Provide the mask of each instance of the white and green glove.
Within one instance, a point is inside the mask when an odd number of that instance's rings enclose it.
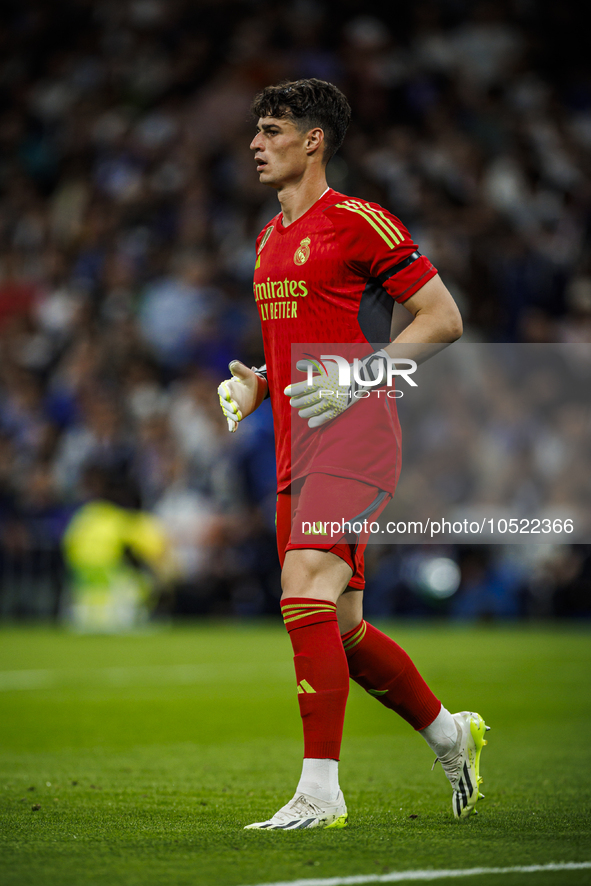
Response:
[[[283,391],[290,399],[290,405],[297,409],[300,417],[308,420],[309,428],[317,428],[332,420],[356,402],[356,392],[386,382],[386,360],[388,356],[382,349],[373,353],[361,360],[356,360],[355,373],[353,364],[347,364],[343,357],[339,362],[348,366],[349,384],[339,384],[339,367],[335,360],[326,361],[302,360],[297,362],[296,367],[299,371],[308,372],[308,378],[304,381],[289,385]],[[315,369],[318,375],[311,375]]]
[[[229,364],[229,368],[232,374],[232,378],[224,380],[218,387],[218,393],[222,410],[227,421],[229,432],[235,432],[241,420],[255,411],[268,394],[268,387],[266,377],[266,367],[257,370],[253,368],[251,369],[236,359]]]

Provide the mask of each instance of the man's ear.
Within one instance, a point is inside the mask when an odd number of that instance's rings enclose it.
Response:
[[[306,151],[309,155],[316,153],[319,149],[322,153],[324,146],[324,132],[320,127],[316,127],[308,132],[306,139]]]

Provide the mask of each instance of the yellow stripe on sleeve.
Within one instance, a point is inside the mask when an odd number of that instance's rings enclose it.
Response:
[[[365,209],[363,210],[379,218],[382,224],[392,233],[395,238],[399,238],[400,242],[404,241],[404,237],[398,228],[394,224],[390,218],[381,210],[374,209],[366,204],[361,203],[361,201],[349,201]]]
[[[365,212],[353,206],[349,206],[345,204],[338,204],[338,208],[343,208],[349,211],[354,212],[362,216],[376,231],[388,245],[392,249],[394,249],[398,241],[393,242],[394,235],[389,232],[388,233],[381,227]]]
[[[359,201],[349,201],[351,205],[356,207],[373,216],[376,220],[394,239],[396,243],[401,242],[405,239],[399,230],[387,216],[383,211],[377,210]]]

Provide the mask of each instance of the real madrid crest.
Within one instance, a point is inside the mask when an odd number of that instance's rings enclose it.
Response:
[[[308,259],[310,255],[310,245],[309,245],[311,241],[309,237],[305,237],[301,242],[294,254],[294,263],[298,265],[303,265]]]

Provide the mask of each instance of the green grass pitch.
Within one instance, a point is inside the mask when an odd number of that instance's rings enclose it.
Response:
[[[532,627],[382,626],[404,646],[450,710],[477,709],[492,727],[481,765],[486,799],[479,803],[480,814],[462,823],[452,819],[449,786],[439,766],[431,772],[432,752],[406,724],[352,684],[345,728],[340,778],[350,812],[350,826],[343,831],[245,832],[242,825],[267,817],[291,797],[299,775],[302,744],[290,644],[281,624],[200,623],[136,636],[82,637],[47,628],[0,628],[0,882],[5,886],[226,886],[409,870],[507,866],[591,860],[591,641],[586,626]],[[459,881],[468,884],[573,884],[591,883],[591,870],[554,873],[486,875]]]

